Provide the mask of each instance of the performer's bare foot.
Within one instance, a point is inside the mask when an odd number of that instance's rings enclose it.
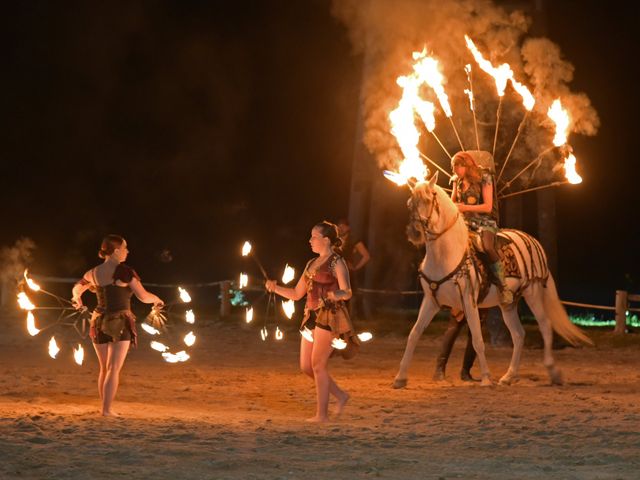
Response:
[[[306,419],[307,422],[312,423],[325,423],[329,421],[329,418],[327,417],[321,417],[317,415],[316,416]]]
[[[351,396],[347,393],[343,391],[343,395],[338,398],[337,399],[337,404],[334,408],[333,412],[336,416],[340,416],[343,411],[345,406],[349,400]]]
[[[107,417],[118,417],[121,416],[117,413],[113,411],[104,412],[103,410],[102,415],[102,416]]]

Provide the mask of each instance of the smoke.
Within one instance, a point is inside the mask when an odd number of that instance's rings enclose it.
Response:
[[[0,282],[7,282],[16,281],[22,276],[25,269],[33,261],[33,252],[36,247],[35,242],[28,237],[24,237],[17,240],[13,246],[9,247],[5,246],[0,249]]]
[[[439,60],[453,112],[453,119],[460,133],[465,148],[476,148],[476,137],[468,99],[463,90],[469,86],[464,66],[471,63],[478,129],[478,140],[481,149],[491,150],[495,130],[498,99],[493,79],[479,69],[465,45],[464,35],[471,37],[485,57],[495,66],[507,62],[511,67],[517,80],[530,88],[538,103],[523,126],[520,138],[510,160],[512,169],[522,166],[551,144],[552,125],[547,119],[547,110],[554,99],[560,97],[572,120],[571,132],[594,136],[600,120],[585,94],[571,92],[568,86],[573,77],[573,66],[563,59],[559,47],[546,38],[526,38],[531,22],[523,12],[506,10],[486,0],[451,0],[444,2],[432,0],[333,0],[332,12],[347,28],[355,51],[364,56],[364,79],[361,98],[365,125],[364,143],[382,168],[394,168],[403,157],[390,130],[388,115],[397,105],[402,93],[395,79],[411,72],[412,52],[426,48],[430,54]],[[508,85],[504,98],[496,149],[496,161],[504,160],[525,112],[520,96]],[[436,133],[450,151],[459,149],[458,143],[448,121],[438,108]],[[419,147],[432,158],[441,158],[444,166],[449,160],[424,130]],[[431,89],[424,89],[422,96],[438,105]]]

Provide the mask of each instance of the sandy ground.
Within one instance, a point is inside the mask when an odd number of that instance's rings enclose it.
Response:
[[[258,326],[244,327],[239,319],[200,323],[194,357],[186,364],[168,365],[145,344],[130,353],[122,375],[116,409],[122,416],[116,419],[99,417],[96,387],[97,362],[91,350],[83,367],[75,366],[66,343],[78,338],[69,327],[57,336],[65,348],[55,361],[47,356],[45,347],[50,335],[29,338],[23,330],[22,319],[4,317],[0,347],[0,478],[36,478],[92,479],[101,478],[153,479],[364,478],[492,478],[633,479],[640,477],[640,335],[627,335],[622,341],[602,332],[592,332],[598,347],[554,351],[567,383],[559,388],[549,386],[536,336],[529,335],[522,362],[521,381],[513,386],[484,388],[457,380],[463,346],[462,338],[456,346],[445,383],[431,381],[441,325],[432,325],[418,346],[406,390],[390,389],[411,324],[403,322],[387,329],[396,332],[376,336],[354,360],[331,359],[334,378],[353,396],[342,417],[324,425],[309,425],[303,420],[314,413],[314,390],[311,380],[297,372],[298,338],[292,326],[283,342],[261,342]],[[488,347],[487,355],[495,379],[506,370],[511,349]]]

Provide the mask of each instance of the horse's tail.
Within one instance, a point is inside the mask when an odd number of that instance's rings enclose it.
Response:
[[[544,292],[544,307],[545,313],[555,331],[572,345],[576,346],[580,344],[594,345],[593,341],[578,327],[571,322],[559,298],[553,277],[549,274]]]

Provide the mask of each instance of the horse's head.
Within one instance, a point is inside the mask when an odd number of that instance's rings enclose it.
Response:
[[[437,184],[438,171],[426,182],[418,183],[413,189],[412,195],[408,202],[408,207],[411,213],[409,223],[407,227],[407,234],[410,241],[416,245],[424,244],[425,240],[432,240],[440,236],[444,231],[448,230],[457,216],[457,208],[448,196]]]

